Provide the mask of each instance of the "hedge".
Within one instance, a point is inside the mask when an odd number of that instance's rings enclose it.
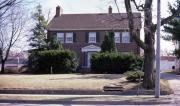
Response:
[[[144,76],[144,72],[142,71],[128,71],[124,74],[126,75],[126,79],[131,82],[135,82],[140,80],[141,81]]]
[[[76,54],[74,52],[66,50],[49,50],[45,51],[41,51],[30,55],[29,62],[30,68],[36,73],[48,74],[52,73],[56,74],[59,73],[69,73],[75,71],[78,65],[78,63],[76,59]],[[52,72],[51,70],[52,68]]]
[[[140,57],[136,56],[132,54],[127,54],[115,53],[111,53],[107,52],[105,53],[98,53],[92,56],[91,61],[91,71],[94,73],[111,74],[121,74],[128,71],[133,70],[137,70],[141,69],[142,65],[142,63],[143,59]]]

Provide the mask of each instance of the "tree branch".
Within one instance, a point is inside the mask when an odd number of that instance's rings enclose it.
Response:
[[[138,46],[139,46],[143,49],[146,49],[147,48],[145,43],[138,37],[138,34],[137,31],[138,33],[137,29],[134,28],[134,23],[132,9],[130,4],[130,0],[124,0],[127,14],[128,18],[129,21],[128,21],[130,33],[133,38],[136,42]]]
[[[116,6],[118,11],[119,14],[120,12],[120,11],[119,7],[117,3],[117,0],[114,0]]]
[[[3,51],[3,54],[1,56],[2,58],[1,59],[2,61],[6,61],[8,59],[9,53],[12,47],[14,47],[15,43],[17,43],[20,37],[23,33],[21,32],[24,30],[25,26],[24,27],[26,21],[24,16],[23,11],[21,8],[15,7],[16,9],[11,8],[13,9],[10,11],[9,12],[9,17],[6,18],[4,23],[0,24],[1,25],[0,30],[0,42],[3,47],[0,48],[1,51]],[[3,27],[2,26],[3,24],[7,24]]]
[[[138,35],[139,35],[138,31],[140,30],[134,28],[134,18],[140,18],[142,17],[137,17],[133,16],[133,15],[130,3],[131,0],[124,0],[126,8],[127,13],[127,17],[120,19],[119,19],[115,17],[113,17],[117,20],[121,21],[125,19],[128,19],[129,21],[128,20],[129,24],[128,22],[130,34],[136,42],[138,46],[139,46],[143,49],[146,49],[146,44],[142,41]],[[117,9],[119,9],[118,5],[117,4],[117,0],[114,0],[114,2],[116,5]]]
[[[173,8],[173,10],[172,15],[162,19],[161,21],[161,25],[162,25],[166,24],[180,14],[180,1],[177,1],[177,9]],[[157,26],[157,24],[154,24],[154,28],[152,29],[156,30]],[[170,9],[172,9],[172,6],[170,6]]]
[[[139,5],[137,5],[136,0],[131,0],[134,4],[135,6],[138,11],[144,11],[144,5],[143,4]]]
[[[172,15],[166,18],[162,19],[161,24],[162,25],[166,24],[167,23],[171,20],[177,16],[178,16],[178,15],[180,12],[180,7],[179,7],[175,14]]]
[[[0,5],[0,10],[6,7],[8,7],[12,6],[15,2],[17,0],[5,0],[1,2]]]

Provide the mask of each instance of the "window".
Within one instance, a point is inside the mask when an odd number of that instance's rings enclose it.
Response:
[[[120,32],[115,32],[115,43],[120,43]]]
[[[57,40],[61,42],[59,43],[64,43],[64,33],[57,33]]]
[[[130,36],[129,32],[123,32],[122,35],[122,43],[130,43]]]
[[[66,43],[73,43],[73,33],[71,32],[67,33],[66,34]]]
[[[88,39],[89,43],[96,43],[96,32],[89,32],[89,38]]]

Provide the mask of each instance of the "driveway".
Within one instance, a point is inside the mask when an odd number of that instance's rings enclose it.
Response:
[[[162,73],[161,76],[161,78],[167,79],[171,87],[174,91],[174,94],[170,96],[172,96],[172,100],[173,98],[175,103],[176,104],[179,106],[180,106],[180,75],[166,73]]]

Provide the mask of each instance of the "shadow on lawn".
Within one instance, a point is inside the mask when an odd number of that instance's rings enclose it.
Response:
[[[72,77],[74,76],[71,77],[65,78],[54,78],[49,80],[59,80],[64,79],[68,80],[81,79],[101,79],[112,80],[119,79],[123,77],[123,75],[117,74],[73,74],[77,76]],[[67,73],[66,75],[68,75]]]

